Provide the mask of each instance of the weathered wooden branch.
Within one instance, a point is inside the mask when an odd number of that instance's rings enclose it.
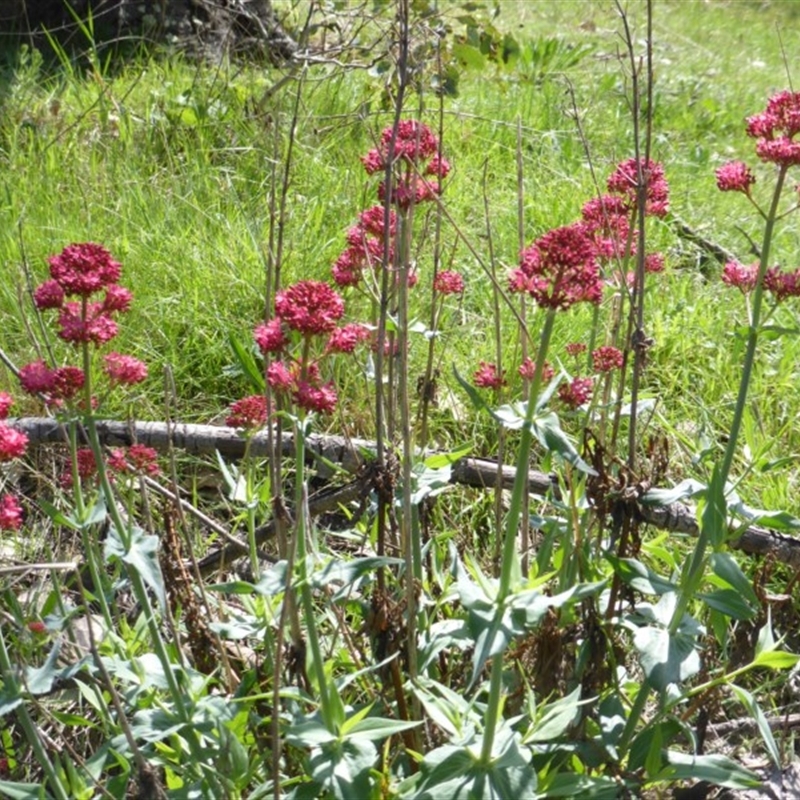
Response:
[[[244,439],[232,429],[208,425],[102,421],[97,424],[101,441],[108,446],[127,446],[136,442],[163,451],[170,446],[195,454],[208,454],[218,451],[224,458],[241,458],[244,453]],[[375,451],[374,442],[331,435],[312,434],[308,437],[306,449],[309,459],[316,463],[319,476],[328,477],[338,468],[355,475]],[[752,555],[767,555],[800,570],[800,540],[762,527],[750,526],[730,542],[731,547]],[[642,521],[663,530],[696,536],[698,529],[694,509],[682,503],[657,506],[636,503],[637,513]],[[496,485],[497,465],[491,460],[465,457],[452,464],[451,482],[480,488],[492,488]],[[20,418],[7,422],[27,434],[32,444],[65,442],[64,433],[55,420],[39,418]],[[310,511],[316,515],[335,509],[339,504],[357,499],[364,486],[359,479],[331,491],[327,490],[310,499]],[[543,495],[558,488],[553,477],[531,469],[529,473],[530,494]],[[250,453],[254,456],[267,456],[268,438],[265,432],[251,438]],[[241,555],[233,542],[203,565],[210,569],[212,562],[228,561]],[[514,466],[503,466],[503,488],[511,489],[516,473]],[[295,453],[291,434],[283,434],[280,451],[287,457]],[[273,533],[271,524],[258,529],[259,542],[267,541]]]

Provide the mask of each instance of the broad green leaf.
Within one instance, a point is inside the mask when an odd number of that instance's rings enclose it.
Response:
[[[342,742],[336,741],[313,750],[309,764],[312,779],[331,794],[337,800],[355,800],[355,798],[370,798],[372,794],[372,785],[374,781],[371,772],[377,757],[377,750],[371,742],[358,739],[348,739]]]
[[[537,415],[532,422],[532,430],[541,445],[547,450],[558,454],[577,469],[589,475],[597,475],[596,471],[580,457],[577,451],[561,428],[558,417],[553,411],[545,414]]]
[[[698,593],[698,597],[704,601],[708,606],[736,620],[749,620],[756,616],[758,609],[749,604],[745,598],[738,592],[731,589],[720,589],[709,593]]]
[[[662,595],[669,592],[675,592],[679,589],[676,584],[654,572],[638,560],[627,558],[619,558],[611,554],[606,554],[606,558],[622,581],[638,591],[647,594],[653,594]]]
[[[451,483],[452,468],[450,464],[437,468],[432,468],[422,464],[417,464],[412,472],[413,488],[411,498],[412,505],[417,505],[428,497],[434,497],[450,487]]]
[[[544,706],[539,709],[540,714],[529,733],[524,736],[524,744],[536,742],[546,742],[554,740],[562,736],[577,718],[581,706],[590,703],[592,699],[580,701],[581,687],[579,686],[568,695]]]
[[[640,663],[650,686],[658,690],[665,690],[670,684],[679,684],[696,674],[700,669],[700,659],[695,646],[696,640],[694,636],[681,632],[670,634],[666,628],[647,626],[635,630],[632,643],[639,654]]]
[[[760,629],[755,648],[755,655],[758,656],[763,652],[768,652],[773,650],[777,647],[772,630],[771,621],[771,609],[767,604],[767,619],[763,627]]]
[[[782,761],[781,756],[771,730],[768,720],[754,697],[750,692],[743,688],[730,683],[730,687],[751,716],[755,719],[768,753],[774,765],[777,769],[781,769],[782,765]]]
[[[711,545],[715,550],[722,546],[728,537],[729,529],[727,519],[728,501],[726,497],[724,481],[720,471],[720,464],[716,463],[708,489],[705,495],[700,521],[701,528],[703,535],[707,536]]]
[[[287,743],[300,748],[304,748],[317,747],[332,742],[337,741],[337,737],[324,725],[317,714],[311,718],[293,725],[286,732],[285,739]]]
[[[242,473],[233,465],[229,465],[223,458],[217,449],[215,453],[217,465],[226,485],[228,492],[228,499],[233,502],[244,504],[247,499],[247,483],[246,476]]]
[[[10,713],[23,702],[23,696],[19,691],[13,690],[7,685],[0,693],[0,718]]]
[[[279,561],[264,571],[256,584],[244,581],[234,581],[211,585],[209,589],[225,594],[253,594],[272,597],[286,589],[286,577],[287,561]]]
[[[131,731],[136,738],[148,742],[157,742],[177,733],[184,727],[184,723],[173,714],[163,709],[144,709],[137,712],[131,721]]]
[[[539,787],[539,791],[534,797],[539,798],[565,798],[587,800],[619,800],[621,785],[616,779],[609,777],[593,777],[563,772],[556,772],[552,780],[548,781],[543,780]]]
[[[0,797],[7,798],[7,800],[49,800],[52,796],[45,792],[43,785],[39,784],[29,784],[0,780]]]
[[[37,498],[37,504],[53,522],[57,525],[69,528],[76,531],[80,531],[81,527],[79,523],[70,516],[67,516],[44,498]]]
[[[330,590],[332,584],[337,584],[337,591],[332,599],[336,600],[345,595],[349,587],[358,580],[366,576],[373,576],[378,567],[388,567],[399,566],[404,563],[402,559],[389,557],[375,556],[368,556],[364,557],[346,560],[339,558],[333,558],[327,562],[323,568],[315,570],[309,574],[309,582],[312,586]]]
[[[751,581],[745,576],[736,560],[729,553],[723,551],[713,553],[710,558],[710,564],[714,574],[726,581],[729,585],[741,595],[744,601],[754,606],[758,606],[759,601],[753,589]]]
[[[422,724],[422,721],[408,721],[384,718],[369,717],[353,724],[346,732],[343,730],[343,736],[378,741]]]
[[[157,536],[147,534],[142,528],[135,526],[131,527],[129,544],[127,550],[113,524],[107,534],[104,551],[104,556],[107,561],[117,558],[137,572],[142,579],[154,593],[162,609],[166,608],[165,588],[158,558],[158,549],[159,541]]]
[[[685,780],[690,781],[707,781],[713,785],[735,789],[747,789],[756,787],[761,784],[758,776],[727,757],[719,755],[702,755],[696,756],[674,751],[666,751],[665,756],[667,764],[656,780],[673,782]]]
[[[682,731],[681,725],[675,718],[666,718],[663,722],[647,724],[634,738],[629,749],[629,769],[633,771],[643,770],[649,759],[651,768],[653,763],[653,749],[654,741],[658,740],[662,743],[669,743],[675,741],[676,737],[680,736]],[[663,754],[660,754],[660,763],[659,768],[664,764]],[[653,774],[652,768],[649,774]]]
[[[239,640],[251,636],[257,635],[263,628],[263,623],[255,619],[249,620],[231,618],[224,620],[211,622],[209,626],[212,631],[218,634],[221,638],[231,640]]]
[[[776,670],[789,669],[795,666],[800,660],[800,655],[784,651],[776,650],[765,650],[758,654],[751,663],[755,667],[762,667]]]
[[[464,66],[475,69],[483,69],[486,64],[486,58],[480,50],[467,44],[460,43],[456,42],[452,47],[453,56]]]

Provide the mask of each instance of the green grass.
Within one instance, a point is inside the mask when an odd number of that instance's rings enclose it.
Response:
[[[245,339],[263,311],[264,258],[269,224],[267,198],[276,134],[284,148],[293,89],[280,92],[266,115],[256,115],[253,107],[278,73],[231,65],[212,70],[179,60],[135,62],[100,78],[74,69],[46,69],[27,54],[4,82],[0,131],[2,182],[0,255],[8,277],[0,290],[5,349],[21,363],[34,356],[20,314],[22,246],[35,281],[46,275],[46,257],[71,240],[103,241],[122,261],[136,301],[116,346],[148,360],[153,373],[142,414],[161,417],[160,369],[172,368],[184,419],[214,418],[243,388],[225,371],[232,361],[227,339],[231,332]],[[512,33],[523,46],[556,38],[563,44],[552,60],[533,56],[515,68],[463,69],[459,96],[444,101],[445,149],[455,168],[444,196],[450,214],[486,258],[483,192],[490,211],[491,232],[500,274],[517,260],[515,181],[516,124],[522,122],[527,241],[552,226],[572,221],[595,190],[571,113],[567,85],[572,85],[597,177],[601,183],[617,161],[632,154],[617,12],[608,4],[501,2],[495,25]],[[800,43],[800,21],[792,4],[664,2],[655,4],[654,157],[664,162],[670,182],[672,211],[710,238],[746,257],[747,244],[735,226],[756,234],[757,222],[744,201],[716,191],[712,169],[730,157],[750,157],[742,119],[762,108],[769,92],[788,84],[779,43],[791,54]],[[311,67],[300,108],[285,229],[284,280],[326,276],[358,211],[370,203],[373,189],[357,160],[390,117],[378,111],[382,84],[373,76]],[[666,251],[672,274],[659,279],[649,312],[656,339],[648,381],[671,424],[699,424],[698,411],[722,430],[738,366],[730,351],[732,319],[742,319],[738,295],[723,291],[714,273],[701,281],[691,253],[663,223],[653,231],[654,241]],[[440,364],[447,382],[453,362],[466,374],[479,358],[493,359],[486,276],[454,233],[445,227],[442,252],[467,278],[468,290]],[[793,451],[795,434],[785,426],[798,409],[793,398],[766,391],[776,380],[768,369],[753,395],[768,421],[765,433]],[[792,338],[773,345],[783,386],[790,386],[796,345]],[[798,256],[792,226],[779,237],[776,259],[789,266]],[[585,336],[589,313],[579,312],[557,337],[565,342]],[[641,24],[642,4],[630,6],[632,28]],[[568,48],[584,48],[576,64],[569,65]],[[510,363],[515,335],[507,315]],[[421,255],[421,272],[431,263],[429,250]],[[432,114],[435,97],[423,97]]]

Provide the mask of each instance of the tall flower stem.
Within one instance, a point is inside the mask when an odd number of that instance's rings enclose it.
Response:
[[[524,422],[521,433],[514,484],[506,525],[499,584],[496,601],[496,614],[503,615],[505,603],[511,591],[512,581],[519,568],[517,541],[519,523],[528,484],[528,465],[533,436],[532,426],[546,357],[553,332],[556,310],[551,308],[547,313],[541,334]],[[492,660],[490,686],[482,744],[481,763],[486,766],[491,762],[494,739],[502,708],[502,689],[503,661],[502,654],[496,654]]]
[[[755,360],[764,291],[764,278],[768,268],[774,228],[778,215],[778,207],[788,167],[782,164],[779,171],[772,199],[765,223],[758,274],[753,294],[745,354],[737,399],[729,432],[727,446],[722,460],[715,467],[709,491],[716,487],[720,494],[719,498],[709,497],[709,503],[721,501],[723,518],[726,514],[725,486],[733,464]],[[670,633],[676,632],[686,611],[702,580],[706,563],[706,552],[713,539],[713,531],[701,524],[700,532],[685,574],[674,613],[670,623]]]
[[[307,503],[305,469],[305,420],[301,418],[295,422],[296,506],[295,549],[302,608],[306,621],[307,636],[313,664],[313,668],[320,695],[322,717],[325,724],[332,733],[336,733],[335,722],[317,629],[312,590],[309,583],[308,566],[307,529]]]
[[[400,533],[405,564],[407,620],[407,646],[409,679],[415,680],[418,672],[416,639],[417,635],[417,588],[422,579],[422,554],[420,530],[411,501],[412,486],[413,442],[408,381],[408,352],[409,348],[408,325],[408,287],[413,211],[413,205],[408,209],[400,211],[397,216],[398,234],[397,238],[398,258],[398,331],[399,365],[398,386],[400,421],[403,449]]]

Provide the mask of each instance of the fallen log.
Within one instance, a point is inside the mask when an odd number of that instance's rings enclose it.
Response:
[[[211,454],[216,451],[229,460],[244,456],[245,440],[232,429],[226,427],[180,423],[98,421],[97,425],[101,442],[107,446],[127,446],[137,443],[162,451],[171,447],[195,454]],[[329,478],[337,468],[355,475],[375,451],[375,442],[332,435],[312,434],[307,439],[306,450],[309,460],[316,463],[318,476]],[[730,546],[751,555],[769,556],[800,570],[800,539],[758,526],[749,526],[729,542]],[[636,513],[641,521],[663,530],[695,536],[699,533],[694,508],[677,502],[661,506],[636,503]],[[495,461],[464,456],[452,464],[451,482],[479,488],[492,488],[496,485],[498,469]],[[55,420],[43,418],[19,418],[6,421],[26,434],[32,444],[65,443],[64,431]],[[357,479],[343,486],[321,492],[309,500],[310,512],[316,515],[335,509],[341,503],[353,501],[364,491],[363,480]],[[529,492],[541,496],[559,491],[555,477],[535,470],[529,470]],[[204,559],[204,571],[245,554],[235,542],[230,543]],[[250,454],[256,457],[266,456],[269,451],[268,432],[253,435],[250,442]],[[502,469],[502,488],[511,489],[516,475],[515,467],[504,465]],[[282,454],[291,458],[295,452],[292,434],[284,433],[280,442]],[[261,544],[273,536],[274,528],[269,524],[256,531]]]

